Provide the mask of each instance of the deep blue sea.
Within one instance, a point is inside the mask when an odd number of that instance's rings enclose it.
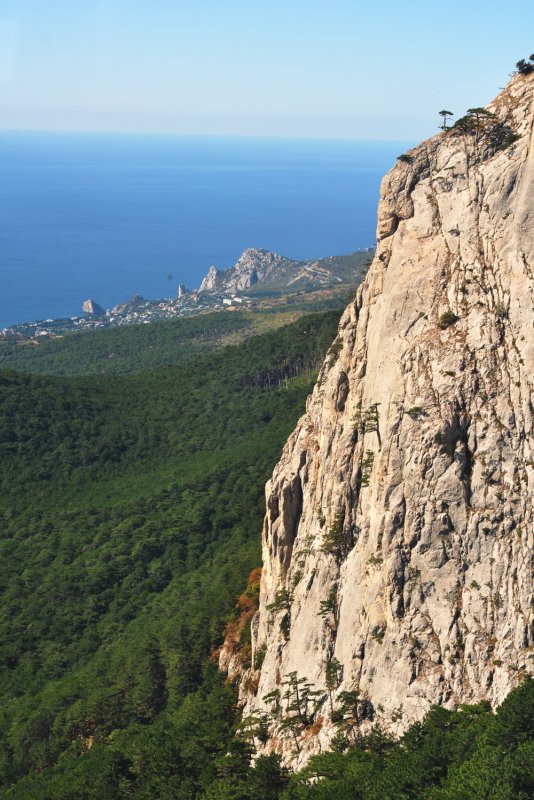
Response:
[[[233,264],[246,247],[262,247],[299,260],[347,253],[373,244],[380,179],[408,143],[211,137],[1,132],[0,137],[0,328],[19,322],[79,314],[83,300],[90,297],[107,308],[138,293],[150,299],[174,296],[178,282],[195,289],[212,263],[223,269]]]

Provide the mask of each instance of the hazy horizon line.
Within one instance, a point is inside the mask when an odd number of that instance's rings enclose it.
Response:
[[[343,136],[289,135],[247,133],[243,134],[223,133],[200,133],[145,130],[115,130],[93,129],[31,128],[20,128],[0,127],[0,134],[49,134],[72,135],[88,135],[117,137],[122,136],[149,136],[165,138],[195,138],[218,139],[243,139],[304,141],[360,142],[376,143],[375,142],[413,144],[423,139],[416,140],[409,138],[378,138]]]

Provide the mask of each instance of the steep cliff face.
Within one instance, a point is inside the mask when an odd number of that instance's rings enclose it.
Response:
[[[379,722],[396,733],[423,716],[432,704],[453,705],[485,699],[496,705],[533,664],[532,574],[534,460],[533,425],[534,347],[534,75],[516,76],[488,109],[497,116],[476,120],[471,131],[440,134],[409,152],[383,180],[378,216],[378,249],[368,276],[344,315],[305,414],[287,443],[267,489],[260,609],[253,622],[253,669],[241,684],[246,713],[268,725],[270,737],[265,747],[279,749],[295,764],[328,745],[335,733]]]

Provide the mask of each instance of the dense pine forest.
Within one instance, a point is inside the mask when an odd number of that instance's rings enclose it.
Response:
[[[235,715],[235,696],[209,658],[250,570],[259,563],[264,484],[311,388],[318,365],[335,334],[338,312],[327,312],[205,355],[182,356],[175,365],[116,377],[53,377],[1,372],[0,513],[2,562],[0,766],[5,797],[63,798],[152,797],[194,797],[215,773],[214,758],[225,753]]]
[[[277,755],[259,756],[251,768],[249,760],[250,744],[236,738],[223,759],[216,762],[219,775],[202,796],[202,800],[368,800],[530,800],[534,795],[534,680],[528,676],[520,687],[510,693],[495,714],[487,704],[461,706],[454,712],[438,707],[431,709],[423,722],[412,726],[400,740],[395,741],[377,728],[364,736],[348,737],[341,733],[334,739],[332,750],[312,758],[305,768],[293,775],[284,769]]]
[[[0,544],[2,560],[0,622],[0,796],[22,800],[196,800],[395,798],[526,800],[534,795],[534,685],[529,680],[511,694],[495,715],[484,704],[451,712],[436,708],[397,743],[377,729],[361,739],[341,730],[332,752],[315,757],[302,772],[289,776],[276,754],[250,762],[254,744],[240,733],[235,691],[219,673],[213,656],[251,570],[259,565],[264,485],[312,387],[316,372],[335,335],[339,311],[301,317],[290,325],[285,318],[236,314],[70,337],[45,345],[10,348],[11,369],[0,371]]]
[[[181,319],[156,321],[146,325],[140,324],[97,330],[91,332],[71,333],[62,337],[27,340],[6,339],[0,340],[0,369],[11,369],[27,373],[61,375],[125,374],[163,366],[171,366],[190,358],[240,342],[252,336],[289,324],[303,315],[305,304],[301,303],[295,308],[258,312],[239,311],[207,314]]]

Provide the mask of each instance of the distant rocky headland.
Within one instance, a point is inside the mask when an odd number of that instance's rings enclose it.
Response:
[[[212,266],[200,285],[199,292],[216,293],[237,293],[245,291],[270,290],[290,290],[295,291],[353,282],[356,272],[368,254],[366,250],[347,256],[336,256],[319,260],[307,261],[296,261],[263,249],[250,248],[244,251],[234,266],[222,271]]]
[[[95,299],[89,298],[82,301],[82,314],[56,319],[49,319],[14,325],[3,329],[0,336],[5,339],[39,339],[77,331],[83,331],[131,324],[148,323],[161,319],[195,316],[204,313],[247,307],[252,308],[279,301],[283,297],[309,294],[323,290],[347,291],[360,283],[368,268],[373,254],[372,250],[357,251],[353,254],[306,261],[297,261],[263,249],[251,248],[244,251],[234,265],[222,271],[212,265],[197,290],[191,290],[179,283],[176,297],[149,301],[140,295],[106,310]]]

